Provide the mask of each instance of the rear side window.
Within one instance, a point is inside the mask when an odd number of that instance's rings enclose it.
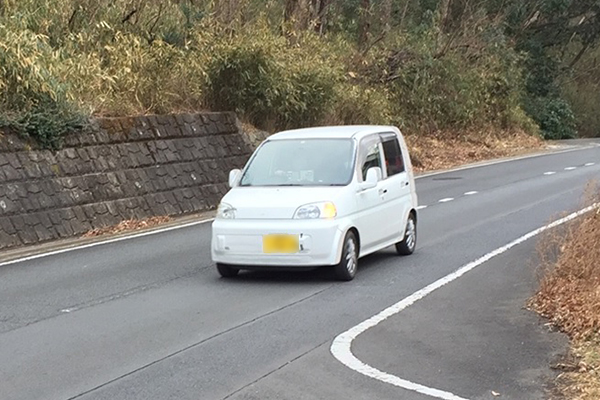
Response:
[[[382,143],[386,164],[387,176],[389,177],[401,173],[405,171],[405,167],[400,146],[397,138],[395,134],[386,134],[382,136]]]

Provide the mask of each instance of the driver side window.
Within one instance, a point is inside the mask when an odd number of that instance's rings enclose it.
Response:
[[[366,151],[366,155],[363,161],[361,166],[362,180],[366,180],[367,170],[373,167],[377,167],[381,168],[382,166],[381,158],[381,154],[378,142],[373,142],[368,145]]]

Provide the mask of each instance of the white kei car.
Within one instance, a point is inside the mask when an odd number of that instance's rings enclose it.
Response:
[[[230,190],[223,198],[212,226],[211,255],[221,276],[230,277],[237,275],[240,269],[333,266],[337,279],[350,280],[355,277],[358,258],[393,245],[401,256],[412,254],[415,249],[417,236],[417,198],[412,168],[406,144],[399,130],[391,126],[338,126],[291,130],[272,135],[255,151],[244,169],[231,171],[229,177]]]

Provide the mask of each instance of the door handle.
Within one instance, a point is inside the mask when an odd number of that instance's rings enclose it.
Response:
[[[388,190],[386,189],[380,189],[379,192],[380,195],[387,194]]]

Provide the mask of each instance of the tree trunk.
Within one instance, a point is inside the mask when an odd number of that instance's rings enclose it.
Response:
[[[400,19],[398,23],[398,25],[401,29],[403,27],[404,23],[408,10],[411,0],[404,0],[405,2],[404,6]]]
[[[363,48],[367,44],[370,27],[370,0],[361,0],[359,11],[358,41],[359,48]]]
[[[284,21],[285,23],[289,23],[291,21],[295,18],[296,9],[298,4],[298,0],[286,0],[284,12]]]
[[[569,69],[572,69],[579,61],[583,56],[587,50],[590,46],[590,44],[588,43],[586,43],[579,52],[569,65]]]
[[[381,9],[382,15],[381,17],[385,31],[389,31],[391,27],[392,5],[392,0],[383,0]]]
[[[297,19],[296,29],[302,31],[308,29],[309,24],[312,18],[311,7],[311,0],[299,0],[297,4],[296,13],[296,21]]]
[[[443,31],[447,23],[449,15],[450,4],[451,0],[441,0],[440,5],[440,31]]]
[[[315,32],[321,35],[324,33],[324,29],[326,22],[327,10],[331,0],[313,0],[313,9],[315,13],[314,21],[314,26]]]

